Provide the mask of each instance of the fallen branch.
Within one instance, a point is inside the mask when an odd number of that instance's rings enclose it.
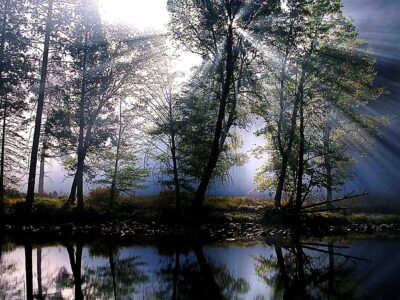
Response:
[[[314,207],[335,202],[343,201],[344,200],[358,197],[363,196],[368,194],[368,192],[366,192],[359,194],[354,194],[356,195],[351,194],[354,192],[352,192],[349,194],[344,196],[344,197],[337,199],[336,199],[329,201],[325,201],[317,203],[311,204],[312,205],[303,206],[302,209],[305,209]]]
[[[346,210],[350,208],[327,208],[326,209],[322,209],[310,210],[306,210],[300,212],[302,213],[307,213],[324,212],[333,211]]]

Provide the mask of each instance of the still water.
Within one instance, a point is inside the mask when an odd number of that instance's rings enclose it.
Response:
[[[155,244],[134,243],[118,245],[111,241],[73,241],[62,243],[38,243],[27,241],[16,243],[11,239],[1,239],[0,266],[0,299],[207,299],[342,299],[399,299],[400,259],[399,238],[395,239],[376,239],[328,241],[308,241],[241,243],[187,244],[174,242]]]

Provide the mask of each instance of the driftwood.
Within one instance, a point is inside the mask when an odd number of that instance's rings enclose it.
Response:
[[[342,201],[348,199],[354,198],[366,195],[368,194],[368,192],[364,192],[360,194],[353,194],[354,191],[349,194],[346,195],[341,198],[336,199],[329,201],[325,201],[312,204],[305,206],[302,207],[302,210],[323,205],[332,203]],[[333,210],[331,209],[325,209],[328,210]]]

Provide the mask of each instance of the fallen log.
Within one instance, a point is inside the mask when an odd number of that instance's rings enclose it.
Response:
[[[314,207],[321,206],[323,205],[332,203],[342,201],[348,199],[354,198],[366,195],[369,193],[367,192],[362,193],[360,194],[356,194],[354,195],[351,193],[341,198],[336,199],[329,201],[325,201],[312,204],[305,206],[302,207],[302,210]]]

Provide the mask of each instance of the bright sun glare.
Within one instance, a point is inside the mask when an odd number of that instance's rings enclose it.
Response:
[[[100,12],[104,21],[112,23],[128,23],[140,30],[150,29],[157,30],[163,30],[168,22],[169,18],[166,6],[167,4],[167,0],[99,0],[100,4]]]

